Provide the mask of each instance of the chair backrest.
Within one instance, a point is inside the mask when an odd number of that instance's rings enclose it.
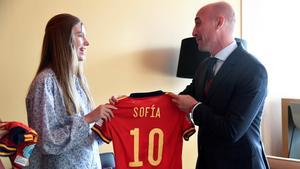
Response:
[[[289,122],[291,122],[292,123],[288,126],[289,131],[288,135],[289,151],[288,157],[291,158],[299,159],[300,157],[300,150],[299,152],[300,146],[300,104],[298,103],[291,103],[289,106]]]
[[[293,121],[296,127],[300,129],[300,104],[294,103],[290,104],[290,107]]]
[[[114,153],[112,152],[106,152],[104,153],[100,153],[100,157],[102,168],[103,169],[115,169],[115,162]]]
[[[300,160],[296,159],[286,158],[273,156],[269,156],[268,154],[267,158],[271,169],[299,169],[300,167]]]

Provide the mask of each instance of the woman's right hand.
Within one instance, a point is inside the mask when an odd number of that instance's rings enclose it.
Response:
[[[85,115],[85,120],[87,123],[91,123],[96,122],[102,119],[102,120],[107,121],[114,117],[112,110],[116,110],[117,109],[114,105],[108,104],[104,104],[106,105],[100,105],[92,111],[89,114]]]

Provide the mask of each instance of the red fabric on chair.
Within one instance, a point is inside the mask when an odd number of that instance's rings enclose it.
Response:
[[[0,156],[7,157],[9,157],[13,167],[16,168],[22,168],[28,164],[28,161],[32,151],[37,141],[37,134],[34,130],[23,124],[19,122],[11,121],[13,122],[0,122],[0,130],[5,134],[1,134],[0,141]]]

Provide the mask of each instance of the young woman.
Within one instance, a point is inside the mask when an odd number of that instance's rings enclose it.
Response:
[[[113,117],[112,110],[116,108],[111,105],[100,105],[95,108],[83,71],[83,62],[86,58],[86,51],[89,44],[86,35],[85,27],[78,17],[68,14],[58,14],[48,21],[45,31],[42,49],[40,65],[30,87],[26,100],[26,104],[29,126],[38,132],[39,138],[38,142],[31,155],[28,168],[36,168],[41,169],[45,168],[60,169],[97,169],[101,168],[98,149],[98,146],[101,141],[91,132],[91,127],[94,122],[105,120],[109,120]]]

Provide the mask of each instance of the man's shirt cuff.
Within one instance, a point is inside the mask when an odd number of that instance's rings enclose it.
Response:
[[[194,109],[199,105],[203,103],[201,102],[197,102],[199,103],[195,104],[191,111],[191,117],[193,117]]]

